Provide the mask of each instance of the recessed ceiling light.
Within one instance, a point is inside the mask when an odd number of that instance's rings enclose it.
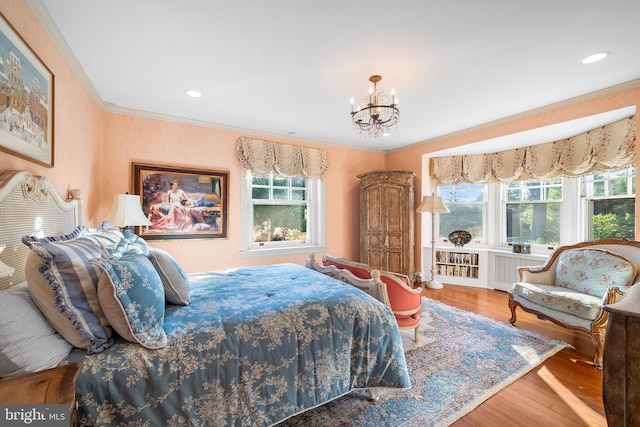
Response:
[[[203,95],[201,93],[195,90],[186,90],[185,92],[188,96],[192,97],[197,98],[201,97]]]
[[[600,52],[589,56],[585,58],[580,62],[583,64],[589,64],[601,61],[608,57],[610,53],[611,52]]]

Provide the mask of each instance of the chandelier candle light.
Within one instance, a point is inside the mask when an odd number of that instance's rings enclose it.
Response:
[[[377,83],[383,78],[379,75],[373,75],[368,80],[374,84],[369,89],[369,94],[364,98],[361,106],[356,107],[353,98],[351,98],[351,115],[354,126],[359,130],[362,135],[374,137],[385,136],[390,135],[390,128],[396,125],[399,119],[398,100],[395,95],[395,91],[391,89],[391,103],[387,104],[387,97],[383,90],[377,88]]]
[[[424,196],[422,202],[416,211],[419,213],[426,212],[431,213],[431,253],[432,257],[431,268],[431,279],[426,283],[426,287],[432,289],[442,289],[443,285],[436,278],[436,270],[435,227],[435,214],[448,213],[449,211],[443,201],[442,197],[433,195],[429,196]]]

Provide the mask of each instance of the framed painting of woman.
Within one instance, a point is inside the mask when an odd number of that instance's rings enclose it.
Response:
[[[227,227],[228,181],[229,173],[225,171],[202,170],[133,163],[133,193],[142,196],[142,210],[149,220],[150,225],[137,227],[136,234],[148,240],[159,239],[227,238]]]

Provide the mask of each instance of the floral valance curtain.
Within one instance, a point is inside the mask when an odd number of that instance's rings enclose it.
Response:
[[[250,171],[253,175],[260,176],[268,175],[273,172],[279,175],[292,177],[297,176],[312,179],[323,179],[328,169],[328,154],[326,150],[299,146],[255,139],[239,137],[237,148],[238,155],[244,174]]]
[[[623,168],[633,164],[635,160],[636,144],[636,115],[567,139],[495,153],[430,158],[430,173],[435,185],[469,183],[485,183],[500,182],[504,183],[528,180],[542,180],[557,177],[575,177],[597,172]]]

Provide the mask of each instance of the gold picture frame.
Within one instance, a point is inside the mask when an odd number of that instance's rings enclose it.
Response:
[[[133,193],[141,195],[143,211],[152,225],[137,227],[136,233],[147,240],[160,239],[226,239],[228,231],[228,188],[229,172],[142,164],[133,163]]]

